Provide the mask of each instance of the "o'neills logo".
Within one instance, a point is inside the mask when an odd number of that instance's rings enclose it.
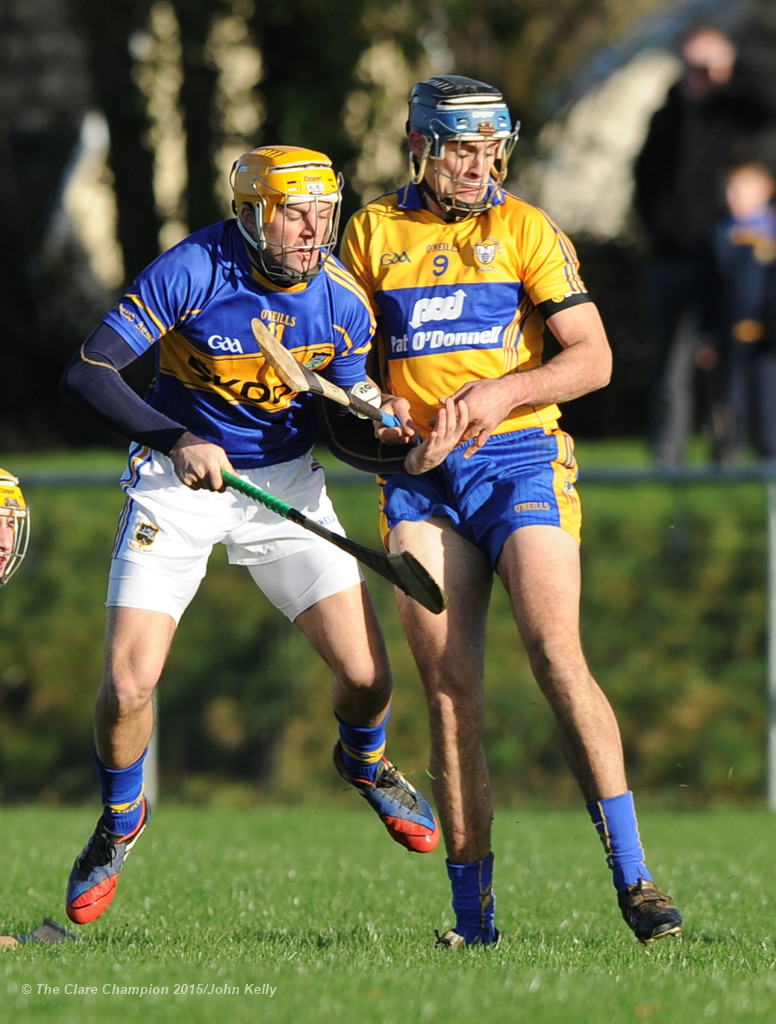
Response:
[[[304,365],[309,369],[314,371],[323,366],[329,365],[330,357],[325,353],[314,353],[304,358]]]
[[[513,509],[516,513],[531,512],[537,511],[542,512],[546,512],[550,510],[550,505],[546,502],[524,502],[514,506]]]

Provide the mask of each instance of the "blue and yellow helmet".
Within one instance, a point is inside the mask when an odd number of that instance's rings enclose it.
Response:
[[[476,140],[516,140],[519,124],[513,129],[511,116],[500,91],[491,85],[462,76],[446,75],[433,77],[415,85],[410,96],[407,132],[416,131],[431,141],[430,157],[440,157],[445,140],[471,141]]]
[[[493,86],[464,76],[442,75],[417,83],[410,94],[407,134],[417,133],[424,138],[423,152],[419,155],[410,150],[410,171],[413,182],[418,185],[423,181],[428,165],[444,157],[446,145],[474,142],[498,142],[489,178],[490,186],[482,200],[472,204],[459,203],[454,196],[445,197],[431,188],[432,195],[438,204],[449,213],[459,216],[479,213],[491,206],[506,179],[509,158],[517,140],[520,126],[519,122],[513,123],[502,94]]]

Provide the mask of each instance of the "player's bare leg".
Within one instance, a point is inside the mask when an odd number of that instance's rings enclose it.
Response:
[[[619,728],[609,702],[590,673],[582,650],[579,627],[580,581],[579,549],[576,540],[561,529],[547,526],[528,526],[513,533],[504,546],[498,565],[499,574],[509,594],[515,617],[536,679],[555,715],[565,756],[587,802],[624,793],[627,788]]]
[[[482,686],[485,628],[492,578],[489,562],[481,552],[458,535],[445,520],[416,523],[402,522],[391,531],[391,551],[411,550],[452,597],[449,607],[436,617],[400,593],[396,594],[406,635],[421,674],[427,700],[430,726],[432,786],[444,836],[456,921],[455,927],[439,937],[440,945],[495,944],[499,937],[493,922],[495,905],[490,883],[492,873],[491,826],[493,810],[489,776],[481,739],[483,701]]]
[[[582,650],[579,627],[580,571],[577,540],[556,527],[528,526],[513,533],[503,548],[498,568],[511,600],[514,614],[536,678],[555,715],[565,756],[587,802],[588,810],[606,850],[623,917],[641,941],[647,943],[666,936],[681,934],[682,916],[654,883],[646,866],[632,796],[627,785],[619,727],[610,704],[590,672]]]
[[[489,852],[492,811],[489,776],[481,744],[482,680],[484,657],[484,632],[492,578],[487,562],[480,552],[448,527],[433,521],[417,523],[402,522],[391,531],[391,551],[411,550],[453,599],[445,611],[436,616],[399,592],[396,597],[407,638],[419,669],[427,697],[431,738],[431,763],[432,787],[449,858],[458,864],[482,858]]]
[[[301,630],[334,673],[333,688],[333,703],[335,711],[344,719],[362,725],[378,725],[384,720],[390,704],[392,689],[392,680],[384,641],[367,588],[362,583],[321,600],[295,618],[295,625]]]
[[[392,679],[384,642],[366,586],[360,584],[323,599],[299,615],[294,621],[333,671],[333,707],[339,723],[340,738],[334,749],[334,762],[340,775],[358,790],[376,812],[394,840],[414,852],[432,852],[438,844],[439,832],[432,810],[425,799],[385,756],[385,731],[390,706]]]
[[[166,659],[175,629],[174,620],[166,613],[126,608],[109,608],[108,613],[105,666],[95,705],[95,746],[104,808],[94,832],[74,864],[68,883],[66,911],[71,920],[80,924],[91,922],[101,915],[112,901],[124,862],[148,823],[151,811],[144,794],[143,763],[154,725],[153,694]]]
[[[108,609],[105,666],[95,705],[94,721],[96,749],[101,762],[114,769],[126,768],[141,757],[150,740],[154,725],[153,695],[165,663],[175,630],[175,622],[167,613],[119,607]]]

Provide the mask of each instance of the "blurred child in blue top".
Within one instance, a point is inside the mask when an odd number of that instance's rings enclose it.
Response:
[[[774,315],[774,290],[776,279],[776,213],[772,204],[776,183],[773,172],[761,162],[745,162],[732,165],[726,176],[724,189],[729,213],[714,226],[711,243],[713,265],[711,297],[719,356],[720,399],[723,412],[721,456],[723,461],[733,462],[750,441],[759,457],[769,459],[776,458],[776,325]]]

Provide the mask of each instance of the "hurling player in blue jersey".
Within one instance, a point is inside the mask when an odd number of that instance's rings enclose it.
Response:
[[[95,920],[111,902],[124,860],[146,827],[150,813],[144,794],[143,765],[153,728],[153,696],[178,622],[202,580],[213,544],[225,544],[230,562],[244,566],[265,596],[299,628],[334,673],[333,707],[340,726],[334,761],[341,775],[367,799],[396,841],[418,853],[435,849],[439,833],[430,807],[383,754],[392,683],[382,635],[357,562],[334,546],[224,486],[220,470],[233,471],[331,529],[342,530],[326,493],[323,470],[310,455],[317,429],[312,395],[291,393],[265,361],[251,331],[256,317],[296,356],[345,389],[363,380],[375,322],[365,296],[333,255],[342,185],[326,155],[294,146],[264,146],[239,157],[231,172],[235,217],[192,234],[147,267],[73,357],[63,376],[63,390],[100,420],[131,439],[128,468],[120,482],[127,496],[115,538],[109,578],[107,648],[94,714],[97,764],[103,807],[96,829],[73,866],[65,904],[69,918],[79,924]],[[156,355],[156,377],[144,401],[124,382],[119,371],[151,347]]]
[[[437,617],[397,594],[404,627],[424,684],[430,716],[432,785],[446,848],[455,924],[437,938],[440,946],[494,945],[500,937],[495,925],[491,833],[493,810],[488,769],[482,745],[484,639],[493,572],[505,587],[536,679],[556,717],[562,748],[605,847],[623,918],[644,943],[681,931],[681,915],[652,880],[646,867],[614,712],[587,667],[579,632],[580,570],[579,547],[580,512],[572,441],[558,426],[559,404],[600,388],[610,380],[611,354],[601,319],[582,282],[572,243],[544,212],[504,191],[507,162],[517,134],[500,92],[491,85],[448,74],[417,84],[410,98],[408,126],[411,179],[407,185],[368,204],[349,221],[340,256],[370,297],[376,317],[384,390],[395,397],[384,406],[402,419],[404,431],[380,429],[380,439],[422,443],[409,448],[403,471],[386,476],[383,486],[383,523],[390,551],[411,550],[442,582],[450,603]],[[543,360],[545,324],[560,343],[559,355]]]

